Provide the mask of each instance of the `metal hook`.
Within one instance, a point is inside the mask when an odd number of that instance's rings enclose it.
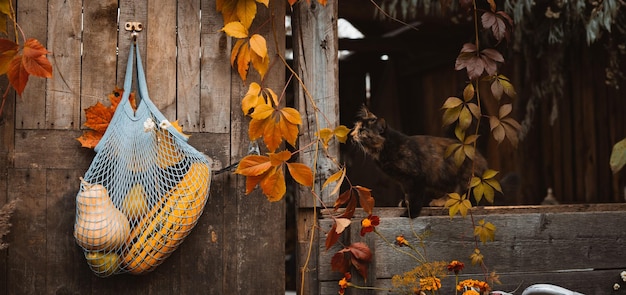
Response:
[[[125,25],[125,30],[131,32],[131,37],[133,41],[135,43],[139,32],[143,30],[143,26],[141,22],[126,22]]]

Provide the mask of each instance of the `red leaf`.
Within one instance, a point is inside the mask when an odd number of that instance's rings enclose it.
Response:
[[[359,202],[361,206],[366,213],[371,214],[375,204],[375,200],[374,199],[371,195],[371,190],[367,188],[359,186],[356,186],[357,191],[359,196]]]
[[[22,94],[28,81],[28,79],[30,74],[25,69],[22,62],[22,55],[17,55],[11,60],[7,74],[10,83],[16,91],[18,95]]]
[[[327,250],[333,246],[338,240],[340,236],[340,234],[336,232],[337,223],[333,223],[333,225],[331,229],[328,233],[326,237],[325,245],[326,249]],[[334,269],[334,264],[333,266],[333,271]],[[333,255],[333,259],[335,258]],[[332,260],[331,263],[332,265]]]
[[[343,273],[349,272],[350,268],[350,263],[349,254],[342,250],[336,253],[331,259],[331,268],[333,271],[337,271]]]

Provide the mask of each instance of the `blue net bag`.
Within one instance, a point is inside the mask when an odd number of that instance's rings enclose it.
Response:
[[[187,143],[187,137],[167,120],[149,98],[139,50],[136,44],[131,44],[125,80],[123,96],[103,137],[95,148],[96,155],[81,181],[80,189],[76,197],[76,217],[74,227],[74,236],[78,245],[83,249],[88,265],[96,275],[103,277],[121,273],[142,274],[152,271],[159,265],[179,246],[195,225],[203,211],[208,198],[211,179],[211,166],[208,158]],[[136,52],[138,100],[137,109],[133,111],[129,99],[133,80],[134,52]]]

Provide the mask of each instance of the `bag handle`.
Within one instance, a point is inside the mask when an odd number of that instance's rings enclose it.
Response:
[[[131,92],[133,81],[133,70],[135,62],[134,53],[136,53],[137,79],[138,96],[139,100],[137,107],[140,108],[145,105],[155,118],[158,124],[167,120],[157,107],[151,100],[149,97],[146,79],[139,48],[136,42],[131,42],[129,54],[127,63],[125,80],[124,85],[124,92],[119,107],[123,108],[127,115],[131,118],[135,117],[133,110],[130,106],[129,97]],[[174,128],[168,128],[167,130],[173,135],[187,142],[188,137],[179,132]]]

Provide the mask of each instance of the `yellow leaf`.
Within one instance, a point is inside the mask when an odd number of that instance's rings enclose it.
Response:
[[[351,130],[346,127],[347,126],[341,125],[334,129],[334,132],[335,136],[340,143],[346,143],[348,135],[350,131]]]
[[[468,199],[467,201],[467,197],[464,193],[462,196],[457,193],[448,193],[449,198],[446,202],[444,206],[449,209],[449,215],[452,219],[458,212],[464,217],[466,216],[468,210],[472,207],[471,203]]]
[[[257,5],[255,0],[238,0],[236,8],[236,14],[238,18],[241,22],[245,28],[250,28],[251,25],[256,15],[257,9]]]
[[[10,0],[1,0],[0,3],[0,13],[4,14],[8,16],[12,16]]]
[[[251,60],[249,44],[245,43],[240,48],[237,57],[237,70],[242,80],[245,82],[246,80],[249,67],[249,64]]]
[[[263,134],[265,127],[266,121],[264,120],[260,120],[252,119],[250,122],[248,130],[249,134],[249,138],[252,142],[253,141],[263,136]]]
[[[278,106],[279,104],[278,97],[276,93],[270,88],[266,88],[265,90],[264,88],[264,92],[266,96],[266,97],[271,98],[271,100],[274,106]]]
[[[247,93],[244,97],[242,101],[242,110],[244,114],[245,115],[249,114],[250,110],[255,108],[258,105],[263,102],[264,102],[262,98],[259,95],[261,91],[261,87],[258,83],[254,82],[252,82],[249,87],[249,89]]]
[[[457,106],[459,107],[451,108],[447,108],[444,112],[442,119],[443,126],[446,126],[451,124],[455,122],[459,117],[462,107],[463,106]]]
[[[241,22],[231,22],[227,24],[220,30],[225,32],[228,36],[236,38],[244,38],[248,37],[248,31]]]
[[[332,175],[326,180],[322,186],[322,189],[326,187],[328,185],[333,182],[337,182],[336,186],[330,194],[331,196],[338,192],[345,177],[346,173],[346,169],[344,166],[343,168]]]
[[[442,109],[451,109],[456,108],[462,105],[463,103],[464,102],[460,99],[456,97],[449,97],[444,103],[444,104],[442,107]]]
[[[615,144],[612,149],[609,162],[611,169],[614,174],[618,173],[623,167],[626,163],[626,137]]]
[[[263,120],[268,118],[274,113],[275,109],[271,106],[268,104],[262,103],[264,104],[259,104],[251,115],[252,118],[258,120]]]
[[[469,127],[472,122],[472,115],[470,111],[467,107],[463,106],[459,114],[459,125],[458,125],[461,129],[465,130]]]
[[[313,185],[313,174],[311,168],[301,163],[286,163],[290,174],[294,179],[294,180],[302,185],[309,187]]]
[[[470,255],[472,265],[481,265],[483,262],[483,256],[478,248],[476,248],[473,253],[473,254]]]
[[[328,144],[330,140],[331,140],[333,136],[333,132],[328,128],[324,128],[314,134],[322,141],[322,142],[325,148],[328,148]]]
[[[259,34],[255,34],[251,36],[250,41],[250,46],[253,52],[254,51],[259,57],[263,58],[266,58],[268,54],[268,51],[265,38]]]
[[[279,146],[282,141],[282,137],[281,126],[277,124],[273,116],[267,119],[265,125],[264,123],[264,128],[263,139],[266,145],[270,152],[275,151]]]
[[[282,138],[285,138],[286,141],[293,146],[295,147],[298,134],[298,126],[293,124],[287,120],[285,119],[283,115],[281,115],[279,121],[279,128],[281,135]]]
[[[296,109],[288,107],[287,107],[280,109],[281,113],[285,118],[288,121],[292,124],[299,125],[303,122],[302,121],[300,114]]]
[[[233,46],[231,53],[231,58],[230,63],[231,61],[231,67],[234,67],[237,59],[238,54],[242,46],[244,45],[245,41],[244,39],[238,39]]]
[[[239,20],[236,14],[236,9],[237,1],[239,0],[216,0],[216,9],[217,11],[222,13],[224,24],[227,24],[234,21],[238,21]]]
[[[478,223],[478,224],[474,229],[474,235],[478,237],[484,245],[487,241],[494,241],[495,237],[495,232],[496,228],[493,224],[482,219]]]
[[[463,97],[465,102],[469,102],[472,98],[473,99],[475,92],[474,87],[472,83],[468,83],[463,92]]]
[[[260,56],[255,52],[251,50],[250,53],[250,60],[252,65],[257,71],[260,75],[260,76],[262,80],[269,69],[269,64],[270,62],[269,57],[262,57]]]
[[[495,170],[491,169],[487,169],[484,173],[483,172],[482,179],[490,179],[496,177],[499,172]]]

